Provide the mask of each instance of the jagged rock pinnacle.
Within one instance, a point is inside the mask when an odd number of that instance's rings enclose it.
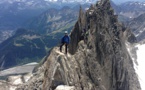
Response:
[[[69,51],[68,55],[59,52],[59,47],[54,47],[50,53],[50,54],[46,59],[44,63],[38,70],[33,78],[27,83],[21,86],[19,86],[17,90],[33,90],[37,89],[48,90],[54,90],[57,86],[62,85],[73,86],[77,90],[140,90],[140,86],[136,75],[134,70],[132,61],[128,53],[125,45],[125,41],[127,38],[126,36],[128,32],[129,31],[125,30],[122,24],[118,22],[116,15],[114,15],[114,11],[111,7],[109,0],[102,0],[100,4],[93,5],[86,11],[84,13],[80,7],[80,14],[78,20],[75,25],[72,31],[70,36],[71,40],[69,47]]]

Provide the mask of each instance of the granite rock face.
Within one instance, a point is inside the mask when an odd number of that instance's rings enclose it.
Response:
[[[53,90],[58,89],[56,87],[60,85],[66,85],[72,87],[74,87],[73,90],[141,90],[140,87],[135,71],[133,67],[133,63],[131,58],[126,48],[125,43],[129,37],[128,35],[132,36],[128,30],[120,23],[118,22],[117,17],[114,13],[109,0],[103,0],[98,2],[97,3],[97,4],[91,6],[87,11],[83,12],[83,11],[80,7],[80,12],[78,20],[75,25],[73,30],[72,31],[70,36],[71,38],[71,42],[69,46],[69,52],[67,55],[62,52],[59,51],[59,47],[54,47],[46,58],[44,62],[36,71],[31,79],[26,83],[18,87],[17,90]]]

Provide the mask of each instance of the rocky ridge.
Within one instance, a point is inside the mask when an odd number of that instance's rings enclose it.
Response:
[[[114,13],[109,0],[103,0],[92,6],[91,5],[90,9],[85,12],[85,13],[80,9],[78,21],[76,23],[73,30],[72,31],[70,36],[71,38],[71,42],[69,46],[69,52],[67,55],[63,53],[59,52],[59,47],[55,47],[53,48],[48,56],[40,67],[36,69],[34,74],[28,82],[18,87],[17,90],[54,90],[57,86],[61,85],[74,86],[73,90],[140,90],[140,86],[134,69],[133,67],[133,63],[130,56],[129,55],[125,45],[125,41],[135,41],[129,38],[133,37],[133,35],[125,28],[124,28],[122,24],[118,22],[117,17]],[[85,28],[87,30],[82,30]],[[55,89],[58,90],[62,90],[60,89]]]

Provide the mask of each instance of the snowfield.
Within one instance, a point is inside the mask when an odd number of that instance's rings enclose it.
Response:
[[[137,45],[138,48],[137,53],[137,59],[138,65],[136,69],[135,67],[136,71],[136,72],[138,75],[139,80],[142,90],[145,90],[145,44],[143,45]]]
[[[131,45],[127,42],[126,41],[126,46],[131,57],[133,61],[134,65],[135,72],[137,73],[138,79],[140,83],[141,89],[141,90],[145,90],[145,44],[138,44],[134,46],[133,44],[133,46]],[[132,52],[132,49],[134,49],[136,50]]]
[[[38,65],[38,63],[34,62],[33,63],[25,64],[27,65],[19,66],[15,67],[1,71],[0,72],[0,76],[4,76],[16,74],[30,73],[32,73],[32,72],[36,65]]]

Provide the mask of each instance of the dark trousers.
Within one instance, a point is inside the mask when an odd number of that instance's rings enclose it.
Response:
[[[67,55],[67,48],[68,44],[66,43],[62,43],[60,46],[60,52],[62,52],[62,46],[65,45],[65,52]]]

